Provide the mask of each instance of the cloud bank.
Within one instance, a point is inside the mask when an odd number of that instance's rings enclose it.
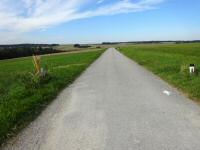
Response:
[[[164,1],[162,0],[117,0],[113,1],[107,0],[16,0],[0,0],[0,31],[16,32],[26,32],[30,31],[43,29],[51,27],[56,25],[74,20],[88,18],[98,16],[115,15],[115,14],[136,12],[140,11],[144,11],[156,8],[157,5]]]

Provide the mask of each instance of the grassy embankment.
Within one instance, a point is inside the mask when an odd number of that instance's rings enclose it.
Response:
[[[196,64],[199,70],[200,71],[200,44],[168,44],[152,45],[148,44],[150,45],[136,45],[128,47],[123,47],[118,51],[120,51],[127,56],[153,72],[168,82],[184,92],[185,93],[191,98],[195,100],[200,100],[200,72],[199,73],[198,75],[189,75],[189,71],[188,68],[189,64]]]
[[[0,61],[0,144],[7,138],[11,135],[18,131],[22,128],[37,116],[41,111],[51,100],[55,98],[58,93],[65,87],[71,83],[78,76],[97,58],[103,53],[103,50],[97,51],[80,53],[46,56],[42,56],[42,66],[47,66],[49,71],[47,79],[43,81],[38,84],[33,84],[28,72],[34,72],[34,69],[32,61],[32,57],[21,58],[17,59],[5,60]]]

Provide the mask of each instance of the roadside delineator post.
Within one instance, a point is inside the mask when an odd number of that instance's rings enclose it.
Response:
[[[189,69],[190,74],[195,74],[196,69],[194,64],[190,64]]]

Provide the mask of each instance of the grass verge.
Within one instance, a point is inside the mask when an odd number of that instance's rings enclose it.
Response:
[[[103,53],[103,49],[98,51],[87,52],[81,53],[75,53],[59,55],[43,56],[42,59],[42,66],[46,66],[49,71],[49,78],[43,82],[38,85],[34,86],[30,83],[28,72],[34,72],[34,70],[31,57],[15,59],[7,60],[0,61],[0,145],[9,137],[15,135],[18,131],[24,127],[37,116],[48,103],[55,98],[60,91],[65,87],[71,83],[95,60]]]
[[[196,74],[197,75],[189,75],[189,64],[196,64],[197,67],[200,71],[200,44],[195,43],[197,44],[171,44],[139,45],[135,45],[127,47],[123,47],[119,48],[119,51],[130,58],[134,60],[139,64],[145,67],[150,70],[154,73],[159,76],[163,79],[176,87],[185,93],[191,98],[198,101],[200,100],[200,75]]]

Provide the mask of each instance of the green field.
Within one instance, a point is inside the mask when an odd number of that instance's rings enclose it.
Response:
[[[75,45],[69,45],[71,44],[67,45],[63,45],[55,46],[54,49],[64,51],[68,51],[66,52],[71,51],[84,51],[87,50],[85,51],[95,50],[97,46],[92,44],[90,46],[92,47],[86,48],[78,48],[73,46]]]
[[[135,45],[127,47],[122,47],[118,50],[130,58],[134,60],[139,64],[145,67],[179,89],[185,93],[191,98],[195,100],[200,100],[200,72],[199,73],[198,75],[189,75],[189,64],[195,64],[200,71],[200,69],[200,44],[195,43],[197,44],[159,44],[149,45],[151,44],[145,45]]]
[[[65,45],[61,45],[53,47],[54,49],[68,52],[73,51],[91,51],[96,49],[99,48],[107,49],[111,47],[115,47],[115,48],[117,47],[130,45],[132,44],[124,43],[121,43],[117,44],[90,44],[88,45],[92,47],[86,48],[77,48],[73,46],[75,45],[69,45],[71,44]]]
[[[34,72],[34,69],[32,61],[32,57],[22,58],[16,59],[4,60],[0,61],[0,144],[10,135],[14,134],[22,128],[37,116],[41,111],[50,101],[54,99],[61,90],[72,82],[78,76],[96,59],[103,53],[103,50],[99,51],[96,51],[80,53],[45,56],[42,57],[42,66],[46,66],[49,71],[48,79],[44,81],[37,85],[32,85],[30,76],[28,72]]]

